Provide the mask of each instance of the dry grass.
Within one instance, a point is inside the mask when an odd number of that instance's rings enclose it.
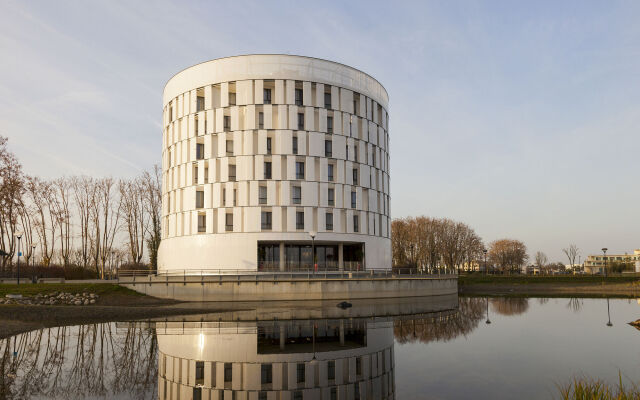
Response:
[[[613,387],[609,384],[599,379],[583,378],[574,378],[572,382],[566,385],[559,386],[559,390],[561,395],[561,399],[566,400],[640,400],[640,387],[636,384],[632,382],[627,386],[624,385],[622,375],[619,373],[619,381],[617,386]]]

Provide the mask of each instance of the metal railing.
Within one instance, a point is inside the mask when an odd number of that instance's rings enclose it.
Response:
[[[270,269],[257,271],[242,269],[189,269],[153,272],[148,270],[126,270],[118,272],[118,280],[124,279],[128,282],[138,281],[143,284],[143,278],[147,278],[169,282],[216,281],[275,281],[308,280],[378,279],[396,279],[419,278],[429,279],[457,277],[456,271],[451,271],[436,273],[429,273],[410,268],[400,269],[338,269],[317,269],[312,268],[291,270]]]

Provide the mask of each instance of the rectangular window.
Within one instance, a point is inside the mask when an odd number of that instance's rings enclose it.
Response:
[[[353,185],[358,185],[358,169],[356,168],[355,167],[352,171],[353,181]]]
[[[298,125],[298,130],[304,130],[304,113],[298,113],[297,115],[298,121],[297,119]]]
[[[272,364],[262,364],[261,367],[261,384],[271,384],[272,382]]]
[[[354,215],[353,218],[353,228],[354,232],[359,232],[359,217],[358,215]]]
[[[335,362],[334,360],[330,360],[329,362],[328,360],[328,366],[327,379],[330,380],[335,380]]]
[[[205,184],[208,183],[208,169],[209,168],[205,167],[204,172],[204,182]]]
[[[356,208],[356,193],[357,192],[353,191],[351,193],[351,208]]]
[[[301,187],[299,186],[292,186],[292,200],[293,204],[301,204]]]
[[[194,128],[196,136],[199,135],[199,131],[198,126],[199,126],[198,122],[198,118],[196,117],[194,120]]]
[[[271,89],[263,89],[263,103],[266,104],[271,104]]]
[[[293,400],[303,400],[303,395],[302,391],[297,390],[299,391],[293,391]]]
[[[335,189],[333,188],[329,188],[328,191],[328,205],[330,206],[334,206],[335,200]]]
[[[258,400],[266,400],[268,399],[267,392],[265,391],[260,391],[258,394]]]
[[[304,212],[298,211],[296,213],[296,229],[300,229],[298,230],[304,229]]]
[[[332,140],[325,140],[325,157],[332,157]]]
[[[333,134],[333,118],[332,116],[328,116],[327,119],[327,132],[331,134],[332,132]]]
[[[362,374],[362,365],[361,361],[362,361],[360,357],[356,357],[356,375],[358,376]]]
[[[259,204],[267,204],[267,187],[265,186],[260,186],[259,189]]]
[[[334,385],[332,388],[331,386],[330,396],[330,400],[338,400],[337,397],[337,389]]]
[[[234,152],[233,140],[226,140],[226,152],[227,156],[231,156],[235,153]]]
[[[197,99],[197,112],[203,111],[204,109],[205,100],[203,96],[198,96]]]
[[[233,231],[233,213],[229,213],[225,214],[225,230],[228,231]],[[226,364],[225,366],[225,374],[226,372]]]
[[[206,232],[206,215],[198,215],[198,232],[203,233],[201,232]]]
[[[298,154],[298,139],[297,135],[294,135],[292,138],[292,153],[295,154],[293,155]]]
[[[196,158],[199,160],[204,159],[204,144],[199,143],[197,144],[196,145]]]
[[[195,384],[198,385],[203,385],[204,383],[204,362],[202,361],[196,361],[195,376]]]
[[[347,143],[345,152],[346,156],[345,155],[347,161],[348,159],[349,161],[349,146]]]
[[[328,231],[332,231],[333,229],[333,213],[326,213],[325,216],[326,230]]]
[[[196,166],[194,167],[193,176],[193,180],[194,184],[198,184],[198,167]]]
[[[230,93],[229,94],[229,105],[236,105],[236,93],[232,93],[234,92]]]
[[[303,90],[301,89],[295,89],[295,104],[298,106],[302,106],[303,104]]]
[[[372,153],[372,166],[376,167],[376,150],[374,146]]]
[[[324,106],[326,109],[330,109],[331,107],[331,93],[329,92],[325,92],[324,95]]]
[[[328,181],[334,181],[334,165],[332,164],[328,164]]]
[[[272,179],[272,164],[269,160],[269,162],[264,162],[264,179]]]
[[[193,400],[202,400],[202,388],[200,387],[194,387],[193,390],[193,397],[192,395]]]
[[[204,191],[196,191],[196,208],[204,208]]]
[[[258,129],[264,129],[264,114],[263,112],[259,112],[258,117]]]
[[[264,211],[261,214],[261,226],[262,230],[271,230],[272,228],[272,212],[268,212]]]
[[[356,144],[354,147],[354,161],[357,162],[358,162],[358,147]]]
[[[268,155],[272,154],[272,140],[271,138],[267,138],[266,141],[266,150]]]
[[[223,121],[223,130],[226,132],[230,130],[230,124],[231,126],[230,120],[230,116],[224,116]]]
[[[297,383],[304,383],[305,381],[305,367],[304,363],[298,363],[297,366]]]
[[[236,165],[231,164],[228,166],[229,170],[229,181],[236,181]]]
[[[234,207],[237,206],[237,189],[233,189],[233,205]]]
[[[296,162],[296,179],[305,179],[305,166],[304,162]]]
[[[360,387],[359,383],[356,382],[354,385],[354,400],[361,400],[360,391]]]
[[[224,381],[225,383],[229,383],[232,382],[232,363],[224,363]]]

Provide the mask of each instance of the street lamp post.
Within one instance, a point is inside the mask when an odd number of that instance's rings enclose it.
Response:
[[[488,250],[486,248],[484,249],[483,250],[484,256],[484,260],[485,274],[488,275],[487,264],[486,259]]]
[[[15,234],[15,235],[18,240],[18,246],[17,251],[18,255],[17,260],[17,283],[19,286],[20,282],[20,268],[21,244],[21,240],[23,233],[19,232]]]
[[[609,249],[605,248],[602,248],[603,253],[604,267],[604,276],[606,279],[607,275],[607,268],[606,251]]]
[[[316,232],[314,231],[310,231],[309,234],[312,240],[312,262],[314,270],[314,274],[317,270],[317,266],[315,258],[315,248],[314,241],[316,234]]]
[[[491,322],[489,318],[489,307],[488,296],[486,299],[486,313],[487,317],[486,321],[485,321],[487,325],[490,324],[491,324]]]
[[[606,326],[610,327],[614,326],[613,325],[610,320],[610,313],[609,298],[607,298],[607,305],[608,317],[608,321],[606,325]]]

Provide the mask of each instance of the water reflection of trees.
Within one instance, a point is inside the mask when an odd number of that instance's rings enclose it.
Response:
[[[122,329],[116,329],[115,323],[105,323],[79,326],[50,328],[26,333],[6,339],[0,340],[0,399],[21,399],[36,396],[57,399],[73,399],[90,395],[99,396],[127,393],[133,398],[154,398],[157,369],[157,340],[153,330],[134,325],[128,325]]]
[[[449,341],[461,335],[466,335],[474,330],[485,316],[486,304],[486,300],[482,298],[467,298],[461,297],[459,300],[459,309],[455,312],[447,312],[437,313],[432,316],[406,319],[402,318],[394,320],[394,336],[399,343],[408,343],[417,342],[428,343],[434,341]]]
[[[492,310],[497,313],[506,316],[512,316],[522,314],[528,310],[529,306],[529,298],[496,298],[490,300],[492,306]]]

